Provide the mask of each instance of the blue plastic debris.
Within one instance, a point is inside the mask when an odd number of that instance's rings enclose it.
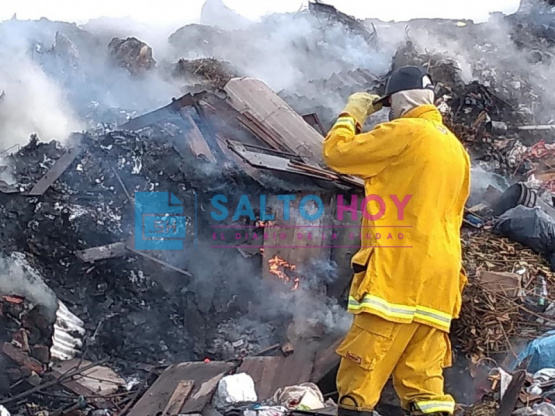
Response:
[[[530,361],[527,370],[528,372],[533,373],[545,368],[555,368],[555,330],[548,332],[543,336],[532,341],[527,346],[519,355],[514,366],[513,370],[523,361],[530,356]]]

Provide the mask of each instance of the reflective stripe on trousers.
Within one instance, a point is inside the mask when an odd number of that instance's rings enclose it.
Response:
[[[438,413],[442,412],[446,413],[453,414],[455,409],[455,403],[452,401],[417,401],[413,403],[414,409],[423,414]]]
[[[351,312],[363,311],[365,310],[377,313],[385,318],[396,318],[411,321],[416,318],[420,321],[428,322],[434,326],[449,331],[452,317],[445,313],[429,308],[421,306],[411,307],[403,305],[395,304],[390,303],[376,296],[371,295],[367,295],[359,302],[352,296],[349,297],[348,308]]]

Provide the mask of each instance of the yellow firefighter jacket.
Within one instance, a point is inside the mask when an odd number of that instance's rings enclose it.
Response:
[[[400,119],[380,124],[368,133],[356,134],[356,121],[348,114],[342,114],[324,141],[323,150],[324,159],[330,168],[340,173],[354,175],[365,179],[365,194],[381,196],[386,207],[382,218],[362,219],[362,249],[351,259],[355,272],[349,296],[349,311],[353,313],[368,312],[394,322],[405,323],[418,322],[449,332],[451,321],[460,313],[462,289],[466,283],[461,256],[460,229],[470,185],[470,161],[467,153],[459,141],[442,123],[442,116],[434,105],[424,105],[411,110]],[[382,206],[375,198],[366,204],[369,215],[377,215]],[[403,211],[404,217],[400,218],[398,209],[391,196],[402,202],[407,195],[411,196]]]

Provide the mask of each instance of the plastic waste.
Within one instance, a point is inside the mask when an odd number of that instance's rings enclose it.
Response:
[[[224,377],[220,381],[216,392],[213,399],[213,404],[216,409],[226,409],[237,405],[238,404],[257,402],[257,396],[253,379],[247,373],[240,373]]]
[[[530,342],[524,350],[519,355],[514,366],[515,367],[525,359],[530,357],[530,361],[528,367],[528,371],[536,373],[544,369],[551,369],[555,368],[555,331],[548,331],[545,335]]]
[[[494,231],[499,234],[512,240],[527,246],[538,253],[544,254],[547,258],[553,271],[555,271],[555,220],[546,213],[539,207],[530,208],[520,205],[505,212],[496,222],[494,226]]]

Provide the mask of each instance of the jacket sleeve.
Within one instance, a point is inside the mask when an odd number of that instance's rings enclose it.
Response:
[[[364,178],[375,176],[391,163],[396,157],[400,155],[407,146],[410,135],[410,128],[406,129],[396,121],[380,124],[368,133],[356,134],[356,121],[348,115],[341,115],[328,134],[323,143],[323,159],[329,167],[339,173],[352,175]]]

